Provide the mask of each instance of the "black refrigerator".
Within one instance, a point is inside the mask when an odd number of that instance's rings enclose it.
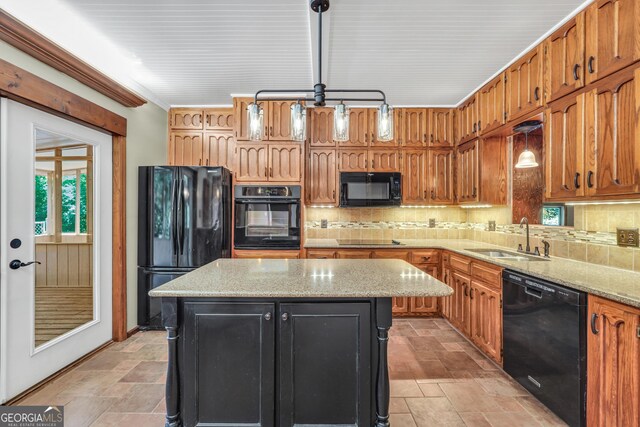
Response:
[[[227,169],[220,167],[145,166],[139,168],[138,249],[138,323],[141,329],[161,329],[161,311],[159,299],[152,299],[147,295],[150,290],[219,258],[229,258],[231,254],[231,174]]]

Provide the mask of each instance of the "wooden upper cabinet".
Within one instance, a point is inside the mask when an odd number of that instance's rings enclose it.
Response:
[[[477,126],[478,134],[487,133],[498,128],[504,124],[506,112],[505,107],[505,74],[500,74],[482,88],[479,92],[479,118]]]
[[[424,204],[428,202],[427,185],[427,152],[424,150],[407,150],[402,153],[402,202],[405,204]]]
[[[586,176],[587,194],[594,198],[640,196],[640,66],[619,72],[600,81],[597,87],[587,93],[586,105],[587,137]]]
[[[588,84],[607,76],[639,60],[640,56],[640,3],[636,0],[597,0],[586,9],[586,51],[585,55],[586,69],[586,83]]]
[[[249,104],[253,103],[254,98],[233,98],[234,129],[234,135],[237,141],[249,141],[248,128],[248,124],[247,109]],[[263,109],[263,123],[264,129],[262,139],[265,140],[268,138],[269,110],[269,104],[266,102],[259,102],[259,104]]]
[[[547,200],[570,200],[584,195],[585,179],[583,168],[584,156],[585,123],[584,119],[585,95],[581,94],[564,98],[549,105],[545,112],[545,147],[544,151],[546,191],[545,195]]]
[[[370,108],[351,108],[349,111],[349,141],[341,141],[337,144],[342,147],[364,147],[368,146],[371,140],[372,136],[370,132]]]
[[[369,163],[368,160],[368,151],[364,149],[358,150],[340,150],[338,153],[338,172],[364,172],[368,170]]]
[[[460,203],[478,202],[479,198],[478,186],[479,178],[479,142],[477,139],[458,147],[457,160],[457,198]]]
[[[568,94],[583,86],[585,81],[584,53],[585,49],[585,17],[583,11],[561,27],[545,41],[545,68],[546,88],[545,93],[546,101],[550,102]]]
[[[401,168],[399,158],[399,154],[397,150],[369,150],[368,155],[369,163],[369,171],[374,172],[398,172]]]
[[[170,133],[169,150],[169,162],[171,165],[184,166],[199,166],[203,165],[203,133],[195,131],[176,131]]]
[[[543,93],[544,83],[543,79],[544,73],[544,47],[539,45],[524,56],[511,66],[506,72],[506,102],[507,120],[510,121],[522,117],[534,111],[543,105]]]
[[[587,426],[640,426],[640,309],[635,308],[591,295],[588,296],[588,317],[589,323],[587,335]]]
[[[228,131],[233,131],[234,127],[234,113],[233,108],[212,108],[204,110],[205,124],[205,130]]]
[[[302,178],[302,171],[301,146],[297,144],[269,144],[268,162],[269,164],[269,181],[284,182],[300,182]]]
[[[177,130],[199,130],[203,129],[203,109],[179,108],[172,108],[170,112],[169,128]]]
[[[268,114],[269,112],[268,124],[269,128],[268,133],[268,141],[288,141],[292,140],[291,119],[291,106],[297,102],[293,101],[269,101]]]
[[[394,137],[391,141],[381,141],[377,139],[378,131],[378,108],[372,108],[369,112],[369,116],[370,120],[369,125],[369,131],[371,135],[370,142],[369,146],[380,148],[386,148],[384,147],[395,148],[398,144],[398,136],[396,132],[397,127],[398,113],[398,109],[393,109],[393,115]]]
[[[204,132],[203,159],[203,165],[208,166],[221,166],[234,171],[235,165],[235,141],[232,132]]]
[[[428,109],[420,108],[401,108],[398,114],[399,126],[396,128],[399,132],[397,138],[400,144],[405,147],[421,147],[426,146],[428,130],[429,117],[429,113]]]
[[[430,131],[428,145],[431,147],[451,147],[454,145],[453,126],[453,109],[429,109],[429,119]]]
[[[478,130],[478,105],[477,100],[478,94],[474,94],[468,99],[458,108],[457,117],[457,136],[458,138],[457,143],[463,143],[476,138]]]
[[[306,191],[308,204],[322,204],[337,205],[337,182],[336,153],[336,149],[317,149],[313,148],[309,150],[308,159],[308,163],[307,186]]]
[[[429,200],[430,204],[453,204],[454,200],[453,189],[453,150],[439,149],[440,150],[433,149],[428,151],[428,176]]]
[[[251,142],[237,142],[236,147],[237,152],[236,159],[236,181],[240,182],[263,181],[268,181],[268,145],[260,142],[253,143]]]
[[[333,139],[334,108],[326,107],[316,107],[307,109],[309,116],[309,145],[312,147],[333,147],[336,145]]]

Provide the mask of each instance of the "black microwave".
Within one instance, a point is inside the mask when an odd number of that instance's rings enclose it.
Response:
[[[399,206],[402,200],[401,183],[401,173],[396,173],[340,172],[340,207],[365,207],[388,206]]]

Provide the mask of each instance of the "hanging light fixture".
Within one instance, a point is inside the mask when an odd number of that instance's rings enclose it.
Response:
[[[525,133],[525,149],[519,156],[518,161],[514,167],[520,169],[538,167],[539,165],[536,160],[535,155],[528,147],[528,134],[542,125],[540,121],[535,120],[524,122],[514,127],[514,131],[517,133]]]
[[[306,108],[301,102],[297,102],[291,106],[291,133],[293,141],[305,141],[307,128],[306,123],[306,117],[307,113]]]
[[[330,0],[310,0],[311,11],[318,13],[318,81],[312,89],[260,90],[254,95],[254,102],[248,106],[248,116],[249,140],[262,140],[263,119],[262,108],[258,106],[259,101],[298,101],[291,108],[291,125],[293,140],[302,141],[306,138],[306,109],[301,101],[312,101],[315,106],[325,106],[327,102],[339,102],[335,107],[334,118],[334,141],[347,141],[349,137],[349,109],[343,102],[380,102],[381,104],[378,110],[377,131],[378,140],[388,141],[393,139],[393,115],[392,110],[386,102],[386,95],[380,90],[373,90],[327,89],[326,85],[322,83],[322,13],[327,11],[330,6]],[[268,93],[274,94],[299,93],[306,93],[311,95],[305,98],[267,97]],[[341,97],[337,95],[333,97],[327,97],[327,93],[338,94],[375,94],[379,96],[369,97],[361,97],[355,96]]]

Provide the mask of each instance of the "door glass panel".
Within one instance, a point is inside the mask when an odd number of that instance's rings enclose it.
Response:
[[[34,225],[36,259],[40,264],[36,265],[34,334],[36,347],[46,343],[94,319],[94,295],[93,248],[94,243],[93,224],[93,164],[93,147],[78,141],[40,129],[36,129]]]

